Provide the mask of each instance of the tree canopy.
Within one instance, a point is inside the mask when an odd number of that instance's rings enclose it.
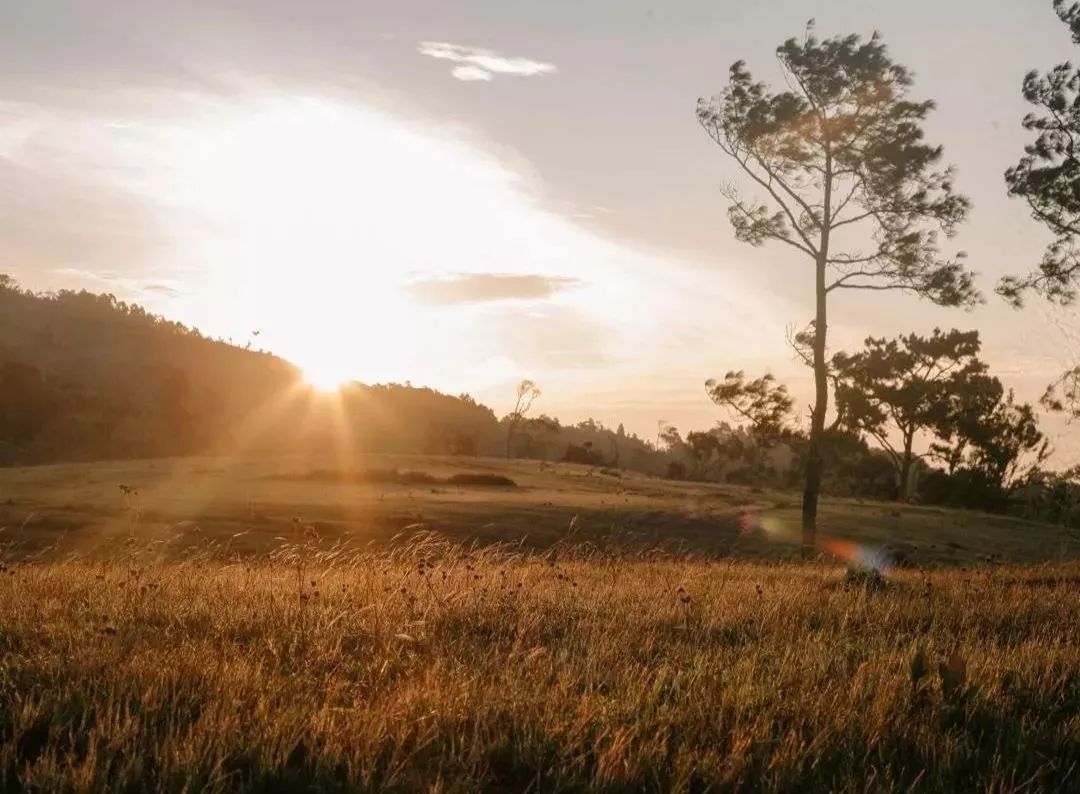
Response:
[[[1080,89],[1080,69],[1067,62],[1052,67],[1045,75],[1034,69],[1024,77],[1022,90],[1024,98],[1035,108],[1023,118],[1022,127],[1035,135],[1017,164],[1006,171],[1005,178],[1009,195],[1025,199],[1033,217],[1050,231],[1052,239],[1037,267],[1024,275],[1011,275],[1001,278],[996,291],[1014,306],[1022,307],[1026,293],[1032,292],[1058,305],[1071,305],[1076,302],[1080,285]],[[1042,399],[1043,407],[1054,412],[1066,412],[1080,418],[1080,366],[1066,372],[1048,388]],[[1054,0],[1054,8],[1060,18],[1070,29],[1074,43],[1080,44],[1080,3]]]
[[[776,50],[790,89],[776,92],[754,79],[743,61],[731,65],[728,88],[716,98],[698,100],[697,118],[707,133],[764,194],[764,200],[747,199],[733,186],[725,187],[731,221],[738,239],[757,245],[775,239],[813,258],[823,258],[830,276],[825,289],[909,290],[943,305],[968,305],[980,299],[971,274],[962,265],[963,252],[950,259],[940,257],[939,234],[951,237],[970,209],[970,201],[954,191],[953,169],[940,166],[943,148],[925,143],[921,125],[935,105],[932,101],[910,101],[911,73],[891,59],[879,33],[866,40],[854,35],[820,41],[810,33],[802,42],[791,38]],[[844,241],[831,233],[843,230]]]
[[[864,350],[851,354],[839,352],[832,357],[839,424],[873,437],[892,459],[897,478],[897,497],[908,496],[911,468],[917,457],[912,446],[919,431],[934,431],[950,422],[952,400],[970,390],[979,378],[985,377],[987,366],[977,358],[980,349],[979,332],[935,329],[929,337],[923,337],[913,333],[890,340],[870,337],[866,339]],[[892,432],[900,436],[897,443],[891,437]]]
[[[722,380],[709,379],[706,383],[706,391],[715,404],[729,410],[740,421],[746,423],[752,436],[761,443],[772,443],[790,434],[790,418],[793,402],[785,385],[778,382],[770,373],[752,380],[747,380],[744,371],[728,371]]]
[[[931,453],[947,464],[950,474],[963,469],[976,476],[986,486],[1001,494],[1019,480],[1024,469],[1033,470],[1043,463],[1049,453],[1049,444],[1039,429],[1037,417],[1031,405],[1017,402],[1012,390],[1006,390],[998,379],[984,377],[974,381],[970,390],[954,399],[949,420],[937,428],[940,441],[932,445]]]
[[[1026,146],[1024,155],[1016,165],[1008,169],[1005,176],[1010,196],[1023,198],[1027,202],[1033,217],[1048,228],[1054,237],[1037,268],[1023,276],[1007,276],[998,284],[998,293],[1015,305],[1021,306],[1025,292],[1032,291],[1060,304],[1071,304],[1076,300],[1080,266],[1077,244],[1080,231],[1080,71],[1068,62],[1054,66],[1044,74],[1034,69],[1025,76],[1022,89],[1025,100],[1035,108],[1022,121],[1023,127],[1034,134],[1034,140]],[[1059,16],[1071,29],[1074,42],[1080,43],[1080,3],[1070,4],[1057,0],[1054,5]]]

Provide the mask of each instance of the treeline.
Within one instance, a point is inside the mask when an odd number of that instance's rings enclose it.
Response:
[[[1080,527],[1080,468],[1054,472],[1046,466],[1052,452],[1032,404],[1020,402],[979,357],[981,346],[978,331],[936,330],[926,336],[910,334],[891,339],[869,337],[858,352],[837,352],[828,359],[826,372],[835,410],[831,422],[825,427],[818,452],[824,461],[822,491],[834,495],[910,501],[1016,514]],[[688,433],[684,439],[674,427],[663,433],[664,444],[676,457],[669,465],[670,476],[795,488],[803,476],[810,444],[808,435],[797,423],[788,389],[768,374],[753,380],[740,371],[706,383],[707,394],[733,418],[735,425],[722,422],[709,431]],[[791,340],[796,353],[808,363],[814,342],[812,326]],[[1062,410],[1052,390],[1042,400],[1047,410]]]

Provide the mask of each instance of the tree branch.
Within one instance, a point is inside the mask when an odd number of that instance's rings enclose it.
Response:
[[[771,185],[763,179],[752,169],[748,167],[745,160],[735,157],[735,159],[746,173],[769,193],[788,217],[794,230],[799,236],[808,249],[812,252],[811,256],[817,257],[817,249],[808,237],[802,230],[792,211],[776,192]],[[770,173],[770,180],[772,175],[766,167],[766,173]]]

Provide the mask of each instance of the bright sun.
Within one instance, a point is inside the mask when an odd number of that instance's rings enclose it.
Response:
[[[307,365],[302,368],[303,377],[308,384],[317,390],[323,392],[335,392],[339,390],[347,383],[354,379],[341,365],[335,362],[325,361]]]
[[[441,257],[441,250],[428,240],[462,232],[445,218],[445,207],[461,199],[461,172],[472,162],[455,156],[456,151],[368,108],[317,98],[261,97],[235,107],[210,109],[174,146],[179,164],[163,171],[161,190],[208,221],[197,234],[182,231],[184,250],[199,260],[221,264],[204,269],[202,290],[227,302],[234,326],[261,328],[260,342],[301,367],[306,381],[320,391],[334,392],[353,379],[369,382],[400,379],[420,368],[418,335],[435,336],[428,313],[422,312],[403,287],[405,274]]]

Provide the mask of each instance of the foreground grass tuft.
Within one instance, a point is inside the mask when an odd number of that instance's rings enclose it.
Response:
[[[1080,780],[1080,565],[900,573],[885,586],[846,579],[841,569],[816,565],[758,565],[644,555],[616,556],[565,548],[531,556],[511,548],[474,550],[426,540],[386,551],[359,553],[321,549],[314,540],[281,548],[266,558],[228,561],[205,554],[181,561],[154,560],[150,549],[130,549],[118,560],[23,563],[0,574],[0,789],[182,791],[280,790],[303,786],[323,790],[713,790],[798,791],[913,790],[1077,791]]]

